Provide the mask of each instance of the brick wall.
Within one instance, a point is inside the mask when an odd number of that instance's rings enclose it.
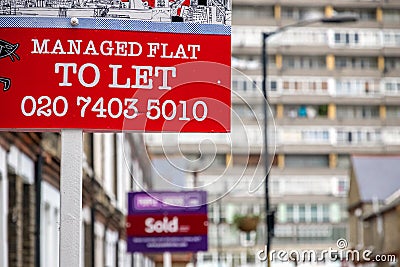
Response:
[[[91,240],[95,237],[92,237],[91,230],[91,224],[85,223],[84,224],[84,258],[85,266],[93,266],[92,263],[92,257],[91,252],[92,254],[92,244]]]
[[[35,230],[36,232],[35,225],[35,206],[36,202],[35,195],[35,189],[34,185],[24,184],[23,191],[24,189],[23,202],[23,267],[35,267]]]
[[[23,182],[21,178],[15,175],[9,174],[9,203],[8,226],[9,266],[18,267],[23,267],[22,255],[23,243],[22,245],[23,230],[22,232],[23,226],[22,224],[23,220],[22,200],[23,190]]]
[[[8,227],[9,262],[9,266],[18,267],[35,267],[35,189],[33,185],[24,184],[22,178],[13,174],[9,174],[9,204]]]

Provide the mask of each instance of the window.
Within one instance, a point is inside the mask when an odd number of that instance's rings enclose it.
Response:
[[[277,91],[277,82],[275,81],[270,81],[270,90],[274,92]]]
[[[243,155],[236,154],[232,157],[233,161],[234,166],[235,165],[240,164],[238,165],[256,166],[260,164],[261,162],[260,156],[259,154],[255,154]],[[275,161],[275,157],[273,165],[276,165]]]
[[[330,208],[329,204],[323,204],[322,207],[322,221],[325,222],[329,222],[330,220]]]
[[[376,20],[376,10],[374,9],[363,9],[365,10],[361,10],[357,13],[359,13],[359,19],[365,21],[372,21]]]
[[[400,129],[398,128],[389,128],[385,130],[384,140],[383,140],[385,144],[400,144]]]
[[[301,20],[306,18],[313,13],[319,13],[322,17],[323,11],[322,9],[317,9],[311,10],[303,8],[294,7],[290,7],[284,6],[283,8],[282,6],[281,17],[284,19]]]
[[[364,119],[379,118],[379,107],[377,106],[337,106],[337,118],[340,119]]]
[[[232,89],[238,92],[249,94],[251,94],[262,95],[261,88],[262,84],[262,80],[261,77],[257,76],[249,77],[239,76],[235,76],[235,74],[232,78]]]
[[[300,204],[298,208],[299,216],[299,222],[306,222],[306,208],[304,204]]]
[[[400,46],[400,32],[396,32],[392,31],[394,32],[384,32],[384,46]]]
[[[214,205],[215,201],[213,204],[209,205],[208,206],[208,220],[212,222],[213,221],[215,221],[214,214]]]
[[[318,220],[318,208],[316,204],[311,204],[310,208],[311,218],[311,222],[317,222]]]
[[[336,80],[336,94],[339,95],[364,95],[366,96],[371,95],[378,94],[380,89],[378,83],[372,80],[361,80],[354,79],[350,80],[346,79]]]
[[[292,204],[288,204],[287,206],[286,204],[286,212],[287,218],[287,222],[293,222],[294,220],[294,208]]]
[[[234,10],[232,14],[233,15],[233,19],[250,19],[272,17],[274,16],[273,12],[273,8],[270,6],[260,6],[248,5],[250,6],[244,5],[237,5]]]
[[[314,129],[313,127],[303,128],[293,127],[280,127],[277,132],[277,140],[276,138],[278,144],[297,144],[301,143],[326,144],[330,143],[330,136],[328,128],[318,128]]]
[[[329,159],[328,155],[286,155],[285,158],[285,166],[289,168],[319,168],[328,167],[329,165]]]
[[[387,71],[400,69],[400,57],[386,57],[385,60],[385,70]]]
[[[400,119],[400,106],[387,106],[386,109],[387,118],[390,119]]]
[[[298,10],[292,7],[283,7],[281,11],[281,17],[287,19],[299,19]]]
[[[301,132],[302,140],[305,141],[316,142],[321,141],[326,142],[324,141],[329,141],[329,132],[326,130],[302,130]]]
[[[301,105],[302,106],[296,105],[287,105],[284,107],[284,111],[285,117],[294,118],[300,117],[308,118],[312,118],[319,117],[326,118],[327,116],[327,105],[320,105],[316,106],[308,105],[307,106]]]
[[[292,28],[276,36],[269,41],[269,45],[273,46],[278,45],[278,46],[285,45],[296,45],[300,44],[303,45],[307,44],[318,45],[318,44],[322,45],[326,45],[328,40],[326,31],[318,29],[312,28]]]
[[[271,192],[271,193],[275,195],[279,195],[281,192],[280,185],[280,181],[278,180],[272,180],[270,184]]]
[[[237,104],[233,104],[233,111],[238,114],[236,115],[242,119],[249,120],[257,120],[263,119],[263,113],[262,106],[260,105],[255,106],[251,107],[246,105]]]
[[[400,80],[394,79],[386,79],[388,80],[384,81],[384,85],[385,93],[388,94],[399,94],[400,92]]]
[[[286,220],[284,217],[282,221],[285,221],[288,223],[300,222],[301,223],[310,222],[315,224],[316,223],[322,222],[326,223],[332,221],[330,216],[331,212],[331,204],[329,203],[324,204],[320,203],[301,203],[299,204],[287,204],[282,206],[287,208],[284,212],[286,215]],[[337,203],[333,203],[333,205],[338,205]],[[284,226],[283,224],[279,227]],[[342,218],[344,216],[339,216]]]
[[[339,32],[335,32],[334,36],[335,44],[344,45],[354,45],[359,43],[359,34],[354,32],[348,32],[343,31]]]
[[[243,129],[245,129],[245,133],[247,140],[248,144],[251,146],[257,146],[262,145],[264,141],[263,132],[261,128],[253,125],[248,125]]]
[[[346,195],[347,193],[348,188],[347,186],[347,182],[346,180],[342,180],[342,179],[338,181],[338,194],[341,195]]]
[[[400,10],[394,9],[389,9],[391,10],[386,9],[384,10],[383,11],[383,21],[389,23],[400,23]]]
[[[350,159],[348,155],[338,155],[337,162],[337,168],[344,169],[349,169],[350,165]]]
[[[376,19],[376,10],[374,9],[355,9],[339,8],[335,8],[335,10],[339,13],[354,13],[358,15],[359,19],[359,20],[366,21],[375,21]]]
[[[370,129],[366,128],[368,129],[356,129],[342,130],[338,130],[337,135],[337,140],[338,144],[343,145],[343,144],[352,145],[359,145],[364,144],[362,145],[371,144],[375,144],[381,141],[381,134],[380,129]]]
[[[359,69],[377,69],[377,58],[375,57],[336,57],[335,60],[335,67],[338,69],[344,68]]]
[[[293,68],[300,69],[312,69],[325,68],[326,66],[325,58],[320,56],[284,56],[283,59],[282,64],[283,68],[290,69],[295,69]]]
[[[311,79],[297,78],[289,79],[285,79],[282,81],[282,85],[283,93],[290,93],[290,94],[294,93],[315,94],[315,93],[322,94],[327,94],[328,84],[327,80],[325,79],[321,79],[315,78]]]

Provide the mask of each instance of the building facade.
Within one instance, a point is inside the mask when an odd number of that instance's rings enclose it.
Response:
[[[233,89],[250,98],[257,94],[256,90],[261,87],[260,56],[261,33],[273,31],[282,26],[317,17],[329,17],[338,13],[354,12],[359,18],[358,23],[328,24],[319,23],[290,29],[268,39],[268,76],[267,85],[270,105],[275,119],[276,130],[274,138],[276,150],[270,177],[270,190],[273,204],[277,210],[277,222],[272,248],[313,248],[320,250],[335,246],[338,238],[347,238],[346,196],[349,185],[349,153],[395,153],[399,151],[399,121],[398,104],[400,100],[398,92],[400,68],[391,62],[398,62],[400,50],[400,3],[393,1],[287,1],[235,1],[233,11],[233,57],[240,63],[236,67],[251,78],[233,77]]]
[[[46,266],[53,267],[59,264],[60,186],[60,135],[55,133],[14,133],[2,132],[0,136],[0,195],[1,199],[0,240],[0,266],[13,266]],[[149,266],[154,266],[154,262],[141,254],[130,254],[126,252],[125,229],[125,216],[127,212],[127,191],[141,190],[133,180],[139,181],[148,188],[151,186],[151,173],[147,160],[143,156],[144,147],[141,135],[127,134],[88,134],[84,134],[83,208],[82,235],[82,266]]]
[[[400,155],[357,155],[351,157],[350,187],[348,197],[349,225],[349,248],[363,252],[369,250],[371,255],[348,260],[360,266],[388,266],[395,267],[399,264],[398,260],[400,255],[400,182],[398,178],[400,173]]]
[[[262,32],[271,32],[281,27],[307,19],[328,16],[344,12],[356,13],[360,19],[357,23],[329,24],[317,23],[302,27],[291,28],[268,39],[268,99],[270,107],[268,126],[269,153],[274,154],[269,180],[269,190],[273,208],[277,209],[275,235],[272,242],[272,249],[312,249],[321,250],[336,246],[338,238],[348,238],[347,193],[349,186],[350,153],[385,154],[399,153],[400,148],[400,2],[392,0],[380,1],[323,0],[319,1],[237,0],[233,2],[232,25],[232,64],[234,68],[232,79],[232,98],[233,112],[232,133],[228,135],[179,135],[180,152],[185,155],[195,157],[210,155],[214,158],[213,164],[197,174],[196,185],[201,188],[216,180],[225,181],[210,188],[210,194],[221,195],[231,192],[219,201],[213,201],[209,208],[211,247],[210,252],[198,254],[198,263],[202,266],[217,266],[217,261],[227,266],[258,265],[255,252],[263,247],[265,241],[264,220],[265,207],[263,186],[253,194],[248,193],[253,178],[260,180],[264,177],[263,161],[261,157],[263,145],[263,126],[257,118],[263,118],[263,108],[261,88],[262,76],[261,50]],[[257,231],[249,234],[242,233],[234,226],[234,217],[238,214],[258,214],[262,217]],[[169,147],[175,145],[173,136],[165,136],[163,142],[156,136],[147,136],[148,145],[155,156],[165,154]],[[192,185],[192,175],[189,171],[187,184]],[[210,140],[202,143],[199,151],[199,140]],[[231,191],[238,177],[242,178]]]

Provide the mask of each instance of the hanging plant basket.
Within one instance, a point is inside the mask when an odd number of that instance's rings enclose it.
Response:
[[[246,215],[242,216],[237,216],[235,219],[235,223],[238,229],[244,232],[247,232],[256,231],[259,220],[259,218],[258,216],[250,215]]]

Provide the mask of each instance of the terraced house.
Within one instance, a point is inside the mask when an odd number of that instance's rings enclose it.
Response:
[[[10,133],[2,132],[0,136],[0,230],[0,265],[5,267],[10,266],[47,266],[51,267],[58,266],[59,256],[60,190],[59,182],[60,168],[60,135],[55,133]],[[133,179],[150,188],[151,184],[150,180],[151,174],[147,159],[143,155],[144,148],[141,135],[129,134],[125,136],[121,134],[84,134],[84,172],[83,179],[82,266],[144,266],[154,266],[153,261],[141,254],[126,254],[125,227],[125,215],[127,211],[127,199],[126,192],[139,189]]]

